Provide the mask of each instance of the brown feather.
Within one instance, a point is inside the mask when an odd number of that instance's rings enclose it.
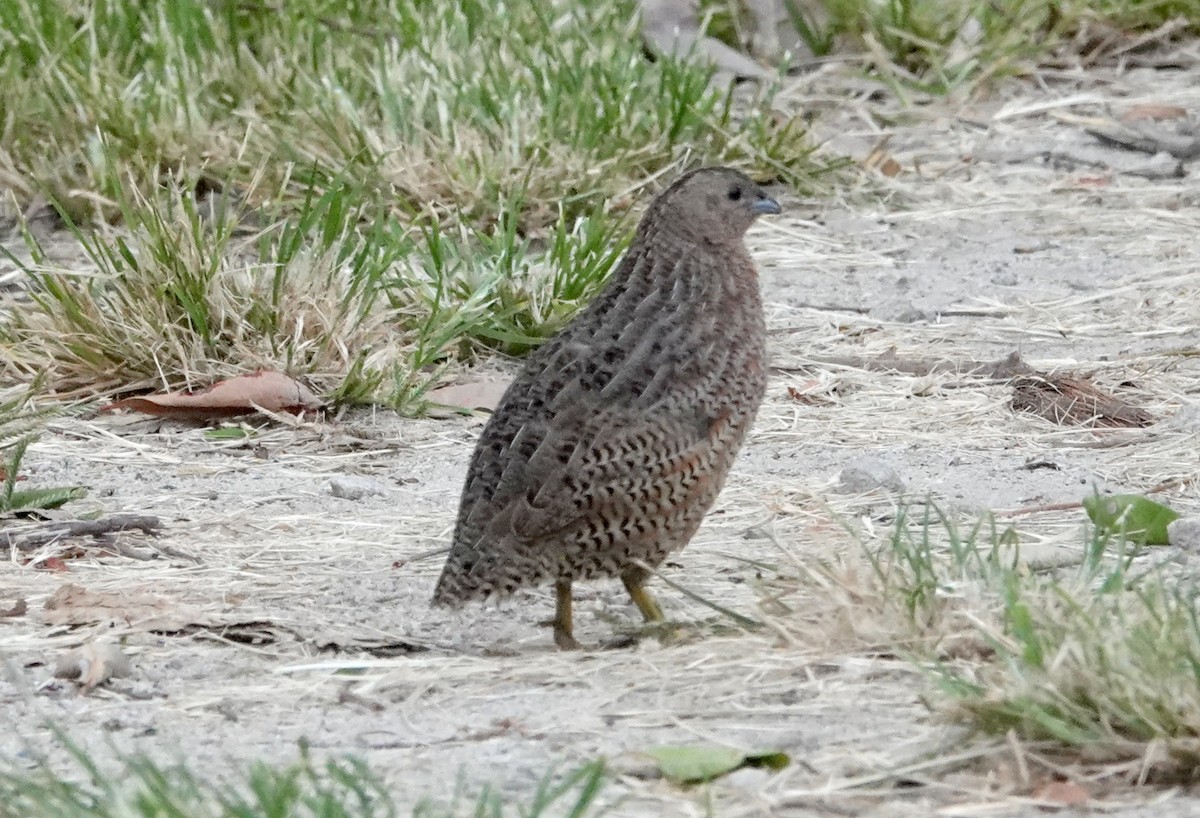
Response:
[[[777,207],[744,175],[725,168],[707,168],[684,176],[652,202],[625,257],[600,295],[561,332],[532,355],[499,404],[480,437],[465,482],[451,551],[434,594],[436,604],[454,604],[542,582],[622,574],[640,560],[654,566],[687,543],[716,498],[761,402],[765,388],[765,330],[756,272],[744,245],[743,234],[764,207]]]

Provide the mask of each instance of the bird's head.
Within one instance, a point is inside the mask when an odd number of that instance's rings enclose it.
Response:
[[[704,167],[684,175],[663,192],[654,203],[648,216],[668,220],[713,241],[740,240],[757,217],[766,214],[777,214],[781,212],[779,204],[765,193],[761,187],[740,171],[723,167]]]

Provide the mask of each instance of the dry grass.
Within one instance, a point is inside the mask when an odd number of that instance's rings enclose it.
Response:
[[[227,374],[267,366],[310,377],[333,402],[381,402],[412,413],[443,365],[471,359],[481,346],[519,354],[555,331],[601,283],[618,257],[636,209],[666,180],[695,163],[729,163],[803,190],[826,168],[813,159],[799,118],[780,118],[771,107],[772,88],[710,86],[710,68],[642,54],[632,1],[432,5],[396,0],[331,10],[324,3],[230,4],[222,12],[204,1],[160,8],[20,0],[0,10],[0,89],[7,108],[0,134],[0,168],[10,205],[33,216],[58,214],[74,236],[25,229],[26,251],[5,251],[24,276],[32,302],[9,301],[0,329],[0,357],[14,378],[46,370],[50,385],[65,396],[202,385]]]
[[[94,755],[113,730],[159,754],[184,745],[201,778],[244,757],[278,757],[281,736],[318,735],[326,753],[355,752],[394,780],[442,783],[457,769],[476,781],[490,762],[504,762],[518,790],[545,772],[548,752],[571,763],[609,756],[628,813],[747,816],[806,809],[858,814],[881,807],[924,817],[944,807],[964,813],[1046,804],[1037,787],[1048,779],[1077,781],[1106,806],[1158,802],[1174,792],[1143,785],[1177,780],[1194,768],[1197,638],[1188,553],[1131,552],[1088,536],[1082,509],[1062,507],[1092,490],[1066,473],[1132,493],[1180,480],[1160,497],[1186,513],[1198,509],[1194,401],[1197,292],[1191,262],[1197,223],[1179,181],[1148,182],[1117,167],[1099,189],[1085,154],[1071,171],[1029,159],[1053,149],[1061,162],[1085,153],[1057,113],[1106,113],[1047,79],[1048,93],[1017,85],[971,109],[930,106],[937,129],[911,126],[912,110],[889,101],[861,101],[824,74],[799,79],[775,99],[787,111],[839,101],[828,128],[851,150],[883,141],[903,171],[895,178],[862,175],[856,211],[877,233],[795,222],[756,229],[750,244],[766,267],[778,375],[754,436],[715,514],[667,577],[767,627],[749,632],[671,590],[663,600],[694,632],[680,644],[559,655],[537,623],[550,612],[550,595],[537,590],[496,608],[450,615],[426,609],[439,561],[416,558],[444,543],[475,421],[403,422],[358,412],[289,429],[250,424],[242,440],[112,418],[61,420],[31,451],[37,481],[82,473],[98,492],[76,511],[151,510],[169,520],[172,554],[144,543],[145,559],[62,542],[6,566],[6,587],[37,609],[63,579],[34,565],[66,556],[75,579],[120,599],[134,583],[151,589],[188,627],[163,636],[137,620],[56,626],[31,617],[5,624],[0,650],[18,670],[1,680],[14,724],[34,734],[48,713],[72,706],[73,728]],[[328,245],[263,233],[269,252],[230,228],[223,256],[183,246],[181,271],[229,281],[199,332],[180,297],[167,336],[185,344],[177,362],[227,342],[226,316],[245,314],[271,290],[243,286],[245,271],[278,263],[288,309],[366,344],[376,312],[351,326],[320,288],[372,241],[366,216],[330,216],[290,235],[330,235]],[[1010,411],[1007,387],[947,370],[927,375],[894,374],[829,359],[995,360],[1017,348],[1039,368],[1081,371],[1146,407],[1157,423],[1120,433],[1064,427]],[[1047,253],[1041,274],[1018,293],[979,277],[955,292],[986,294],[939,307],[919,322],[881,320],[782,289],[788,276],[834,277],[826,293],[854,292],[850,275],[967,277],[974,271],[951,267],[973,235],[1019,223],[1009,245]],[[552,327],[542,266],[519,264],[517,220],[499,217],[481,226],[431,221],[386,239],[414,243],[424,276],[410,287],[427,305],[379,300],[375,309],[428,316],[439,236],[463,237],[531,277],[518,320],[465,343],[521,346],[534,325]],[[667,742],[790,748],[799,761],[787,770],[684,794],[625,765],[640,747]],[[102,633],[122,638],[141,674],[80,699],[35,663]],[[620,590],[597,584],[581,594],[580,639],[598,645],[633,622]],[[838,491],[836,469],[862,452],[902,463],[910,493]],[[352,358],[288,326],[276,361],[294,354],[332,385]],[[375,476],[389,494],[356,502],[332,499],[321,483],[342,471]],[[1196,102],[1194,82],[1128,87],[1112,75],[1123,101]],[[477,252],[444,250],[468,306],[484,275]],[[173,195],[171,240],[189,242],[188,186]],[[1021,465],[1040,459],[1060,463],[1065,477],[1049,490]],[[565,217],[561,236],[579,230],[579,244],[612,247],[611,236]],[[154,378],[153,358],[129,344],[116,356],[140,362],[136,378]],[[171,268],[121,269],[142,287]],[[429,345],[435,366],[463,336],[447,329],[447,346]],[[142,246],[155,247],[154,225],[133,222]],[[937,496],[946,516],[925,517],[925,495]],[[63,263],[45,258],[46,272],[71,280]],[[501,303],[497,284],[482,303]],[[1063,271],[1082,256],[1093,266]],[[788,385],[816,398],[793,400]]]

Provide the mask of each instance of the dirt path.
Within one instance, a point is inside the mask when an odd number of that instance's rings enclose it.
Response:
[[[201,431],[117,418],[59,421],[30,454],[28,475],[37,484],[80,483],[92,491],[73,511],[156,513],[168,527],[159,541],[123,540],[154,559],[87,553],[61,574],[9,562],[0,571],[0,610],[23,598],[31,613],[0,620],[0,703],[11,727],[0,736],[0,758],[50,746],[47,718],[104,756],[110,744],[221,773],[250,759],[287,761],[303,738],[320,754],[357,753],[394,784],[401,804],[452,793],[458,773],[472,789],[487,781],[521,794],[549,770],[608,755],[617,770],[635,769],[630,752],[660,744],[712,742],[789,751],[796,763],[778,774],[749,769],[696,792],[623,773],[605,791],[620,815],[907,815],[1004,813],[1023,809],[977,770],[946,787],[893,790],[891,771],[935,756],[942,776],[947,755],[965,746],[922,705],[925,680],[906,662],[882,658],[830,619],[775,621],[782,629],[746,634],[673,590],[660,588],[663,604],[698,631],[684,643],[558,654],[540,622],[552,612],[549,592],[530,593],[497,607],[446,615],[426,607],[441,557],[413,558],[445,543],[478,420],[414,421],[361,412],[335,422],[269,432],[249,444],[208,440]],[[863,158],[882,141],[901,173],[869,180],[885,197],[854,189],[836,204],[790,203],[787,217],[756,228],[748,241],[761,265],[778,372],[757,427],[713,515],[667,575],[728,608],[758,617],[760,560],[787,574],[859,549],[838,521],[849,521],[869,543],[884,534],[899,497],[931,494],[961,514],[1080,499],[1093,486],[1141,491],[1166,479],[1197,476],[1196,363],[1163,353],[1199,343],[1197,173],[1172,161],[1106,147],[1085,131],[1086,121],[1148,101],[1200,111],[1200,71],[1068,74],[1006,85],[989,100],[960,107],[946,101],[904,108],[891,98],[856,100],[851,83],[830,72],[806,77],[784,96],[787,104],[813,112],[832,149]],[[906,361],[993,361],[1016,351],[1035,366],[1083,371],[1156,415],[1156,425],[1101,437],[1010,410],[1008,389],[948,373],[898,375],[855,365],[892,351]],[[50,675],[56,657],[103,632],[123,639],[135,672],[85,696]],[[598,584],[582,590],[578,637],[597,646],[632,628],[635,619],[617,586]],[[1124,797],[1130,815],[1200,815],[1200,801],[1179,793],[1159,807],[1150,793]],[[1031,515],[1021,530],[1034,540],[1076,537],[1078,514]],[[368,476],[382,492],[350,501],[332,496],[327,482],[339,474]],[[830,589],[813,585],[792,601],[799,612],[836,608]],[[45,602],[69,582],[95,593],[46,612]],[[1200,513],[1200,495],[1190,488],[1170,495],[1177,508]]]

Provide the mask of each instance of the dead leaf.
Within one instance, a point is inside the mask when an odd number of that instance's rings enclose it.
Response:
[[[86,693],[111,678],[130,676],[131,668],[129,659],[114,642],[106,640],[97,640],[65,653],[55,664],[54,677],[79,681],[82,692]]]
[[[835,402],[827,396],[828,391],[822,381],[815,379],[811,379],[797,387],[787,386],[787,394],[792,400],[806,405],[817,406],[829,405]]]
[[[46,570],[60,572],[68,572],[69,568],[64,559],[56,556],[52,556],[40,561],[34,563],[34,568],[40,570]]]
[[[173,635],[205,635],[227,642],[258,645],[269,644],[292,638],[307,638],[284,625],[278,625],[265,618],[244,614],[206,613],[178,601],[139,591],[114,592],[94,591],[72,583],[60,587],[46,602],[44,609],[34,613],[31,618],[40,623],[70,627],[116,623],[134,630]]]
[[[46,624],[66,626],[76,626],[116,622],[149,630],[173,631],[182,629],[203,618],[198,611],[191,611],[177,600],[165,598],[143,591],[107,592],[90,590],[74,583],[67,583],[62,586],[45,602],[43,610],[35,614],[34,618]]]
[[[1053,780],[1045,782],[1035,788],[1031,795],[1036,800],[1064,806],[1078,806],[1087,803],[1090,796],[1086,788],[1076,782],[1070,781]]]
[[[408,655],[429,650],[429,646],[407,638],[393,637],[373,637],[354,632],[326,631],[315,634],[311,641],[319,651],[341,653],[365,653],[381,658],[389,658]]]
[[[18,599],[10,609],[0,611],[0,618],[11,618],[23,616],[27,613],[27,602],[23,599]]]
[[[1122,121],[1129,122],[1140,120],[1151,120],[1156,121],[1187,118],[1188,110],[1180,106],[1152,102],[1132,105],[1122,116]]]
[[[1031,412],[1061,425],[1079,425],[1104,428],[1132,428],[1150,426],[1155,420],[1150,413],[1121,399],[1100,390],[1085,378],[1066,375],[1036,373],[1012,379],[1013,393],[1011,404],[1013,410]]]
[[[220,419],[258,411],[297,413],[318,408],[322,403],[306,386],[280,372],[260,371],[219,382],[201,392],[178,392],[127,398],[104,407],[103,411],[126,409],[153,415],[192,420]]]
[[[493,380],[491,381],[475,381],[438,388],[429,392],[426,397],[430,402],[445,406],[474,410],[483,410],[490,411],[495,409],[511,382],[506,380]]]

